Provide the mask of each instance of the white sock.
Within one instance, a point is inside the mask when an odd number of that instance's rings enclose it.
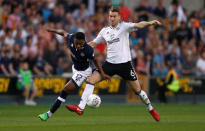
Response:
[[[81,98],[80,104],[78,106],[82,109],[84,109],[86,105],[88,97],[92,94],[94,89],[94,85],[87,83],[82,95]]]
[[[47,113],[49,118],[50,117],[52,116],[52,112],[48,111]]]
[[[149,111],[153,109],[153,108],[149,99],[146,93],[146,91],[145,93],[142,89],[139,94],[139,96],[143,103],[146,104]]]

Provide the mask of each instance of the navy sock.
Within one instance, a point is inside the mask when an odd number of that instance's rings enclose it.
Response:
[[[141,89],[139,92],[136,92],[133,90],[137,96],[138,95],[141,93]]]
[[[60,94],[60,95],[50,109],[50,112],[53,113],[59,108],[62,102],[65,102],[66,96],[67,98],[67,93],[63,90]]]

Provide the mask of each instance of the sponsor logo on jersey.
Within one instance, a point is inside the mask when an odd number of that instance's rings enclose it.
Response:
[[[110,41],[107,41],[107,43],[111,44],[117,42],[121,41],[119,40],[121,39],[117,38]]]

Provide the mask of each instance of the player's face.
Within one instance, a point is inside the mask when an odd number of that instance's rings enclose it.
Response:
[[[74,39],[74,43],[77,50],[78,50],[82,49],[85,43],[85,40],[82,40]]]
[[[117,25],[120,21],[120,14],[118,12],[114,12],[110,11],[109,14],[109,21],[112,27],[118,26]]]

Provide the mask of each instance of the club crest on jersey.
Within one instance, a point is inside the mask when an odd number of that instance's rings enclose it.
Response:
[[[72,42],[71,47],[73,47],[73,43]]]
[[[85,56],[85,55],[82,51],[80,55],[83,57]]]
[[[108,32],[105,34],[109,34],[109,30]]]

